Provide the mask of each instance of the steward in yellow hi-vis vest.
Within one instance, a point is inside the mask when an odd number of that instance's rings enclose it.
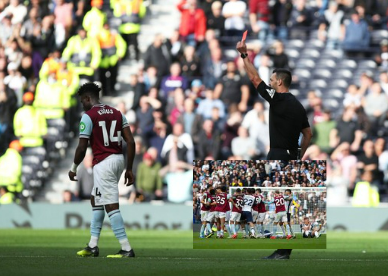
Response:
[[[70,98],[66,88],[61,83],[57,81],[55,73],[50,74],[47,80],[43,79],[39,81],[36,88],[35,95],[35,100],[33,104],[48,120],[53,119],[64,119],[64,111],[70,107]]]
[[[370,184],[372,180],[372,174],[370,171],[366,171],[362,174],[361,179],[361,181],[356,183],[352,202],[354,207],[375,207],[379,205],[379,195],[378,188],[375,186]]]
[[[101,30],[102,30],[104,22],[106,21],[106,15],[102,10],[103,4],[103,0],[92,0],[91,2],[91,6],[92,6],[91,10],[86,13],[82,24],[84,28],[87,32],[88,37],[91,37],[96,38]]]
[[[102,54],[100,65],[100,80],[102,84],[103,95],[114,95],[114,86],[116,83],[118,71],[118,61],[124,57],[126,50],[126,43],[122,37],[114,30],[110,30],[108,21],[106,22],[103,29],[100,32],[97,38],[98,39]]]
[[[15,199],[15,195],[12,193],[8,192],[8,191],[7,187],[3,186],[0,186],[0,205],[9,204],[10,204],[14,203]]]
[[[45,116],[41,112],[35,108],[32,104],[34,100],[34,96],[32,92],[26,92],[23,97],[24,106],[18,109],[15,114],[14,119],[14,129],[15,135],[19,138],[21,146],[30,148],[43,146],[43,138],[47,133],[47,124]]]
[[[67,66],[69,70],[72,69],[78,74],[80,78],[85,78],[91,81],[95,80],[94,76],[95,72],[98,68],[101,60],[101,52],[99,44],[96,38],[88,37],[86,31],[81,26],[78,30],[78,34],[71,37],[68,42],[67,46],[63,53],[62,58],[68,62]]]
[[[133,46],[135,53],[135,59],[139,60],[140,56],[140,52],[138,46],[138,42],[137,37],[140,31],[141,19],[145,16],[146,12],[146,7],[143,0],[117,0],[112,3],[113,12],[115,17],[121,19],[121,24],[119,27],[119,31],[122,36],[126,42],[128,46]],[[126,52],[126,56],[127,58],[130,52]]]
[[[9,192],[16,194],[22,192],[23,188],[23,183],[21,182],[22,166],[22,158],[20,153],[23,148],[18,140],[15,140],[10,143],[9,147],[5,153],[0,158],[0,186],[5,186]]]
[[[59,49],[54,49],[45,60],[43,63],[41,68],[39,72],[39,78],[42,79],[47,79],[49,74],[52,73],[56,73],[60,66],[60,61],[61,53]]]

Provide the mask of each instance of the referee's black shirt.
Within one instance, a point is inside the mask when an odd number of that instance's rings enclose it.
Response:
[[[298,148],[298,141],[300,133],[302,129],[310,127],[305,110],[301,103],[297,100],[295,96],[290,93],[278,93],[272,88],[268,86],[262,81],[257,88],[258,93],[266,100],[270,103],[269,116],[269,123],[270,145],[271,150],[276,148],[294,150]]]

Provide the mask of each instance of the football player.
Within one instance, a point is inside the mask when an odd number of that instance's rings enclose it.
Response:
[[[242,218],[246,219],[247,223],[250,227],[250,236],[251,238],[255,238],[255,232],[252,215],[252,207],[254,203],[255,199],[254,195],[253,195],[255,191],[254,188],[249,188],[247,189],[247,193],[243,198],[244,204],[242,208]],[[248,225],[244,226],[247,227],[247,226]]]
[[[232,198],[229,199],[232,204],[232,212],[230,222],[231,224],[232,238],[235,239],[237,238],[238,229],[236,229],[236,226],[238,226],[240,222],[242,209],[243,205],[243,196],[240,188],[237,188],[235,193]]]
[[[310,222],[308,217],[305,217],[304,220],[303,224],[301,225],[303,238],[310,238],[311,236],[311,230],[312,226]]]
[[[287,223],[289,227],[289,235],[287,235],[287,239],[289,239],[296,238],[294,233],[293,232],[291,222],[291,207],[293,203],[292,193],[290,189],[286,189],[285,192],[286,198],[285,196],[285,201],[287,217]]]

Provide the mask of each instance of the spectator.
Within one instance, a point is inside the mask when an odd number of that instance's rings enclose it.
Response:
[[[198,158],[200,159],[204,159],[208,157],[211,157],[215,159],[219,158],[220,149],[221,143],[221,139],[220,134],[214,127],[212,120],[206,119],[203,124],[203,128],[200,134],[199,133],[198,154]]]
[[[197,42],[201,42],[205,39],[206,25],[206,18],[205,14],[202,9],[198,8],[196,0],[183,0],[176,6],[181,13],[181,20],[179,30],[179,32],[183,40],[189,45],[195,46]]]
[[[147,141],[147,135],[150,130],[152,130],[152,128],[154,120],[152,114],[154,109],[153,108],[148,100],[148,96],[142,96],[140,99],[138,108],[136,111],[136,116],[138,124],[139,132],[143,140],[143,141]]]
[[[27,8],[18,0],[10,0],[10,4],[0,13],[0,22],[4,17],[8,16],[12,16],[12,25],[14,25],[22,23],[24,19],[27,14]]]
[[[232,153],[235,155],[239,155],[244,159],[248,160],[249,159],[255,159],[255,156],[259,155],[256,149],[256,145],[255,140],[251,138],[248,134],[248,130],[240,125],[238,132],[238,137],[235,137],[232,141],[231,145]]]
[[[345,22],[345,33],[342,48],[348,55],[352,55],[357,54],[363,52],[367,49],[369,45],[370,35],[367,22],[364,20],[360,19],[359,15],[357,11],[353,11],[351,15],[351,19],[349,22]]]
[[[214,98],[214,91],[210,89],[207,89],[205,93],[206,97],[205,99],[201,100],[196,111],[196,113],[200,115],[204,118],[207,119],[211,118],[212,114],[212,109],[216,106],[219,110],[219,114],[221,118],[224,118],[225,114],[225,107],[223,102],[219,99]]]
[[[189,98],[188,98],[184,100],[184,110],[182,114],[178,117],[177,122],[183,125],[184,127],[184,132],[190,134],[192,133],[194,122],[195,120],[199,120],[198,117],[200,115],[196,115],[194,111],[195,106],[193,100]]]
[[[186,77],[182,76],[181,73],[181,69],[179,63],[173,63],[170,67],[170,75],[163,78],[161,84],[161,89],[163,93],[163,99],[166,100],[171,97],[171,93],[169,93],[173,91],[177,88],[180,88],[184,90],[188,87],[188,83]]]
[[[378,82],[374,82],[371,87],[371,93],[366,96],[363,105],[365,112],[373,126],[372,131],[373,134],[377,134],[378,129],[382,126],[387,116],[388,106],[388,99],[386,94],[382,92],[381,86]]]
[[[174,30],[172,34],[165,42],[167,47],[169,51],[169,55],[171,56],[171,62],[181,62],[182,59],[184,54],[184,50],[187,46],[180,38],[179,30]]]
[[[249,136],[255,141],[256,145],[257,155],[260,156],[265,156],[269,149],[269,127],[265,118],[264,111],[264,106],[262,102],[256,101],[251,111],[247,112],[242,122],[242,126],[249,130]]]
[[[334,1],[329,3],[329,9],[325,10],[323,14],[320,19],[320,23],[318,31],[318,38],[322,41],[326,41],[326,47],[329,49],[339,49],[341,42],[343,39],[343,31],[342,31],[345,15],[343,11],[338,9],[338,3]]]
[[[129,79],[129,86],[128,90],[133,92],[133,100],[132,107],[130,107],[134,110],[137,110],[139,106],[140,98],[144,96],[146,96],[146,91],[147,91],[145,86],[144,83],[139,82],[139,78],[138,75],[132,73]]]
[[[218,80],[221,78],[224,65],[223,57],[222,55],[222,51],[219,47],[219,46],[210,49],[211,56],[210,58],[204,61],[205,62],[203,67],[202,68],[203,71],[202,74],[205,87],[209,88],[210,89],[214,89],[216,85]]]
[[[312,14],[311,10],[307,7],[306,2],[308,1],[304,0],[296,0],[292,10],[290,18],[287,25],[290,27],[290,38],[296,39],[295,38],[305,39],[309,37],[310,28],[312,21]]]
[[[177,143],[178,151],[178,160],[186,162],[192,162],[194,159],[194,153],[193,142],[191,137],[188,133],[184,133],[184,127],[181,123],[177,123],[173,126],[173,130],[172,134],[168,135],[162,149],[161,154],[162,159],[167,163],[169,153],[173,147],[174,143]]]
[[[331,155],[331,159],[333,163],[338,164],[341,168],[341,170],[343,178],[347,180],[347,184],[348,192],[351,196],[353,190],[357,175],[357,160],[356,156],[355,156],[350,153],[351,148],[349,143],[347,142],[343,142],[335,149]]]
[[[322,121],[316,123],[313,127],[313,131],[314,135],[312,140],[312,144],[316,144],[322,152],[328,153],[331,151],[330,142],[330,135],[335,133],[331,131],[336,128],[336,123],[331,117],[331,111],[327,109],[323,111]]]
[[[232,141],[238,134],[238,130],[241,124],[242,120],[242,116],[240,112],[236,110],[237,111],[230,112],[229,117],[226,122],[224,131],[223,132],[223,140],[221,150],[222,155],[224,159],[231,155],[232,155],[232,150],[231,152],[232,146]]]
[[[192,46],[186,46],[184,50],[184,55],[181,62],[180,63],[182,72],[182,76],[187,77],[188,81],[192,81],[195,77],[200,77],[201,75],[201,67],[199,58],[195,55],[195,48]]]
[[[362,97],[363,96],[359,94],[359,90],[357,86],[354,84],[350,84],[347,89],[347,92],[344,97],[343,104],[346,108],[347,107],[357,108],[361,106]]]
[[[167,75],[170,67],[171,60],[171,56],[168,50],[168,48],[161,34],[156,34],[153,42],[147,49],[144,56],[144,61],[145,69],[148,70],[148,68],[152,66],[157,69],[157,75],[160,77]]]
[[[6,150],[10,142],[13,137],[13,121],[14,115],[17,109],[17,98],[15,92],[5,86],[3,82],[0,79],[0,115],[1,113],[0,120],[0,157]]]
[[[158,162],[156,162],[150,154],[146,152],[143,156],[143,162],[139,164],[138,169],[136,175],[136,187],[138,192],[144,196],[144,201],[148,202],[152,200],[159,199],[163,196],[162,189],[162,180],[158,173],[161,168],[161,164]]]
[[[33,51],[32,55],[34,72],[35,77],[38,77],[39,71],[42,65],[44,60],[48,55],[48,54],[55,44],[55,39],[53,30],[52,26],[52,22],[51,17],[47,16],[42,19],[42,24],[35,24],[33,32],[31,42],[32,48],[33,46]]]
[[[272,61],[272,67],[277,68],[284,68],[289,69],[289,62],[287,54],[284,51],[284,46],[282,42],[280,41],[275,41],[272,46],[267,52],[267,53],[270,57]]]
[[[233,104],[237,105],[240,112],[246,112],[248,107],[249,92],[249,88],[243,81],[241,77],[236,70],[236,66],[233,60],[226,63],[227,65],[226,74],[221,78],[219,82],[216,86],[214,90],[214,97],[221,100],[226,106],[226,108]]]
[[[103,29],[103,25],[106,20],[106,16],[104,12],[102,11],[103,5],[103,0],[92,0],[91,3],[91,10],[86,13],[84,17],[82,25],[85,30],[87,33],[88,37],[97,38],[99,32]]]
[[[225,17],[221,14],[222,8],[222,3],[219,1],[214,1],[211,6],[211,12],[207,17],[207,30],[211,29],[215,31],[215,36],[219,38],[225,35]]]
[[[288,38],[288,31],[287,22],[289,21],[291,14],[293,6],[292,1],[290,0],[276,0],[275,4],[272,7],[270,13],[270,28],[274,28],[273,32],[275,33],[276,40],[277,39],[284,41]]]
[[[36,8],[32,8],[29,12],[29,14],[28,19],[23,22],[22,27],[20,32],[20,36],[24,38],[25,40],[30,41],[33,35],[34,26],[39,23],[38,16],[38,9]]]
[[[54,10],[55,20],[54,22],[55,26],[55,41],[56,47],[61,48],[65,42],[65,40],[69,38],[72,25],[73,15],[72,11],[73,9],[73,4],[71,3],[66,3],[65,0],[56,0],[56,5]],[[30,12],[30,16],[31,18],[31,14]]]
[[[357,167],[361,173],[365,171],[370,171],[372,174],[372,178],[371,182],[378,184],[379,182],[379,170],[378,172],[379,165],[379,161],[378,157],[375,152],[374,147],[374,142],[371,140],[366,140],[364,143],[363,147],[363,151],[357,158],[358,160]]]
[[[169,110],[171,109],[166,109],[168,110],[167,113],[170,114],[169,117],[169,122],[173,125],[175,124],[178,118],[184,111],[184,106],[185,96],[183,90],[179,88],[177,88],[176,90],[175,88],[174,94],[173,101],[174,99],[173,106],[173,107],[170,112]]]
[[[262,42],[266,42],[266,40],[271,31],[269,22],[270,20],[270,15],[269,0],[252,0],[250,1],[249,2],[249,19],[252,30],[254,33],[258,33],[258,37]]]
[[[246,11],[247,7],[245,2],[238,0],[229,0],[229,1],[225,3],[222,9],[222,15],[226,18],[225,23],[225,29],[227,36],[241,36],[245,28],[245,25],[243,17]]]
[[[379,82],[383,91],[386,95],[387,97],[388,95],[388,73],[383,71],[383,72],[380,73],[379,78]]]
[[[387,70],[388,68],[388,39],[383,39],[380,43],[380,48],[377,54],[374,56],[374,60],[378,66],[381,70]]]

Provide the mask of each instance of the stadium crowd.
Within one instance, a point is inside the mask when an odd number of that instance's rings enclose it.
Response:
[[[346,201],[353,193],[358,182],[367,182],[378,189],[382,200],[386,200],[388,179],[387,120],[387,64],[388,41],[386,13],[388,6],[385,1],[339,0],[335,1],[279,0],[222,1],[202,0],[178,1],[176,8],[182,13],[179,28],[168,37],[158,34],[143,54],[139,50],[137,38],[140,31],[142,18],[146,16],[146,3],[152,5],[152,1],[132,0],[93,1],[37,0],[2,0],[0,5],[0,146],[2,155],[0,161],[0,185],[17,194],[26,189],[25,196],[34,196],[33,191],[42,187],[52,171],[53,163],[63,155],[68,144],[77,133],[80,112],[75,93],[84,80],[101,82],[103,96],[119,97],[116,80],[119,65],[129,60],[137,64],[137,73],[127,77],[134,96],[130,107],[125,99],[116,106],[127,116],[138,145],[135,160],[136,187],[134,201],[166,198],[173,184],[180,180],[189,181],[188,172],[193,159],[264,159],[269,148],[268,129],[268,105],[257,95],[248,78],[234,47],[244,30],[249,29],[248,44],[249,54],[261,76],[267,83],[273,68],[283,67],[292,70],[294,79],[291,91],[305,104],[315,138],[303,159],[332,159],[333,183],[345,183],[346,193],[341,200]],[[360,178],[364,171],[372,171],[370,182]],[[336,67],[344,69],[331,80],[329,75]],[[17,159],[20,165],[11,169],[9,160]],[[161,167],[161,173],[150,179],[150,171],[158,171]],[[20,145],[9,146],[17,138]],[[191,195],[188,189],[185,193],[190,200]],[[329,71],[330,61],[335,63]]]
[[[215,188],[219,186],[234,187],[322,187],[326,187],[326,160],[293,160],[289,161],[275,160],[219,160],[215,161],[199,160],[194,160],[193,185],[193,196],[195,197],[198,192],[206,190],[209,185]]]

